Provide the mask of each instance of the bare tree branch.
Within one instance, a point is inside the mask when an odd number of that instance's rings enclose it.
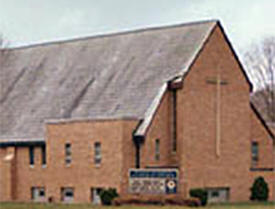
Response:
[[[275,37],[270,37],[263,40],[259,45],[255,45],[250,48],[245,54],[244,59],[249,74],[252,79],[257,91],[254,95],[254,100],[256,104],[264,114],[266,119],[271,122],[275,123]]]

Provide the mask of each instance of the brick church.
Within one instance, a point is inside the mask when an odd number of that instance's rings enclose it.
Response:
[[[270,189],[269,200],[274,198],[275,177],[274,172],[274,135],[250,101],[250,95],[253,88],[219,21],[205,21],[167,27],[153,28],[51,43],[42,44],[5,50],[0,55],[1,82],[0,107],[0,201],[35,202],[86,202],[99,203],[99,191],[103,188],[115,188],[121,196],[130,193],[149,194],[160,194],[175,193],[187,198],[191,188],[206,188],[210,201],[249,201],[250,189],[256,177],[263,176]]]

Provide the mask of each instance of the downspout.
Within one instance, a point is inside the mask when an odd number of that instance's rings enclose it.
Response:
[[[140,151],[141,145],[144,141],[144,136],[134,136],[133,134],[133,139],[136,149],[135,165],[135,166],[137,169],[140,168]]]

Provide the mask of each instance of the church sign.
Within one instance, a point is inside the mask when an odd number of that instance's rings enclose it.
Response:
[[[129,192],[135,194],[172,194],[177,192],[178,176],[178,170],[176,169],[130,169],[129,172]]]

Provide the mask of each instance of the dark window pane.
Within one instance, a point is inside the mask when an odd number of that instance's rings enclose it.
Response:
[[[156,139],[155,144],[155,159],[156,161],[160,160],[160,140],[158,139]]]
[[[46,147],[44,146],[42,146],[41,150],[42,154],[41,158],[42,156],[42,165],[46,165]]]
[[[214,197],[219,197],[219,191],[212,191],[211,196]]]
[[[32,146],[30,147],[29,148],[29,161],[30,165],[34,165],[34,147]]]
[[[43,188],[41,188],[39,192],[39,196],[42,197],[46,196],[45,195],[45,192]]]
[[[100,164],[101,162],[101,146],[100,142],[96,142],[94,145],[94,160],[95,164]]]
[[[258,142],[252,142],[251,153],[252,151],[252,160],[253,162],[257,162],[259,158],[259,149]]]
[[[71,146],[72,145],[68,143],[66,144],[65,145],[65,162],[67,165],[71,164],[72,159],[71,154],[72,156]]]

